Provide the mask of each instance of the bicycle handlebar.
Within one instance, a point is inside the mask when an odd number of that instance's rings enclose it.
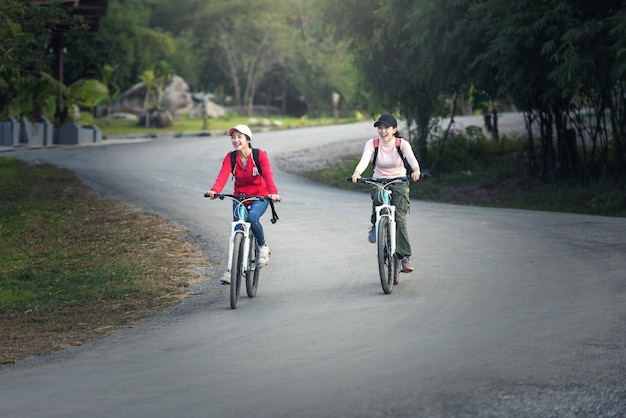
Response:
[[[215,194],[215,198],[220,198],[218,199],[222,200],[227,197],[230,198],[240,201],[253,200],[257,200],[261,201],[268,200],[272,201],[271,200],[268,196],[246,195],[242,194],[234,195],[236,194],[223,194],[219,193],[221,194]],[[204,197],[210,197],[208,193],[204,193]]]
[[[403,182],[409,182],[410,178],[406,176],[401,176],[403,177],[391,178],[366,178],[362,177],[357,180],[357,183],[374,183],[387,184],[389,183],[398,181]],[[345,178],[348,182],[352,182],[352,178],[350,177]]]
[[[271,209],[272,215],[271,221],[274,225],[279,219],[279,218],[275,210],[274,203],[272,199],[267,196],[248,195],[238,194],[240,195],[230,194],[223,194],[215,194],[215,197],[222,200],[226,197],[242,202],[249,200],[269,201]],[[210,197],[208,193],[204,193],[204,197]]]

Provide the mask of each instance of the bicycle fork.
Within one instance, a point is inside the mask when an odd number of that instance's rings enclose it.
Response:
[[[228,272],[230,272],[232,264],[234,248],[234,239],[237,234],[242,234],[244,242],[243,245],[243,252],[242,256],[244,261],[243,266],[243,272],[245,273],[249,270],[249,266],[248,262],[250,250],[250,230],[251,226],[250,223],[242,221],[232,221],[231,224],[231,232],[229,241],[228,256]],[[242,228],[237,228],[240,226]]]
[[[383,205],[375,207],[376,218],[375,229],[377,235],[379,229],[378,229],[381,219],[385,217],[389,219],[390,234],[391,248],[391,253],[390,255],[394,256],[396,251],[396,231],[395,210],[395,206],[391,206],[387,204],[383,204]],[[386,209],[386,213],[381,214],[382,209]],[[379,239],[378,234],[376,239]]]

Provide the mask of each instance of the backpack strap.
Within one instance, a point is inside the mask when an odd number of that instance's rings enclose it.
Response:
[[[261,167],[258,161],[259,161],[259,149],[257,148],[252,148],[253,163],[257,169],[259,173],[259,175],[263,175]]]
[[[259,159],[259,149],[255,148],[252,148],[252,151],[253,163],[259,173],[259,175],[262,175],[262,170],[260,164],[258,163]],[[231,173],[234,179],[235,174],[236,160],[236,151],[231,151],[230,153]]]
[[[230,154],[231,172],[231,173],[234,179],[235,174],[236,158],[236,151],[231,151]]]
[[[379,138],[377,137],[373,139],[374,151],[372,162],[373,167],[375,167],[376,163],[377,156],[378,152],[379,142]]]
[[[401,139],[400,137],[396,137],[396,148],[400,156],[403,160],[405,159],[403,154],[401,150]]]

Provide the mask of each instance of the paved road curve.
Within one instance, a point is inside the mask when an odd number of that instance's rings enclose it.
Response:
[[[392,295],[384,295],[377,280],[373,246],[366,241],[369,195],[324,187],[283,172],[275,173],[284,202],[277,206],[280,222],[265,225],[273,257],[263,273],[257,299],[242,298],[239,310],[229,309],[227,289],[209,279],[199,285],[195,295],[170,312],[129,330],[90,344],[3,369],[0,373],[0,417],[479,417],[620,417],[626,414],[626,219],[466,207],[413,201],[409,219],[416,272],[404,276]],[[148,209],[191,229],[216,266],[216,276],[224,267],[230,206],[225,202],[202,199],[202,192],[214,179],[220,160],[231,146],[225,137],[171,138],[98,146],[34,150],[18,149],[8,154],[20,159],[49,161],[75,170],[87,184],[112,197]],[[275,155],[347,139],[366,138],[373,133],[370,123],[256,134],[253,143]]]

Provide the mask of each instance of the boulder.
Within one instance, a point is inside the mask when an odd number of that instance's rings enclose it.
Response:
[[[205,105],[201,102],[196,102],[195,106],[187,113],[188,117],[193,118],[198,118],[198,119],[203,117],[203,111],[205,111],[208,118],[213,118],[215,119],[223,117],[225,114],[225,110],[220,106],[214,102],[210,100],[206,100]]]
[[[193,106],[193,102],[189,87],[189,86],[181,76],[174,75],[169,85],[165,89],[163,93],[163,107],[174,114],[178,114],[187,111],[191,110]]]
[[[173,115],[191,109],[193,104],[188,85],[182,77],[174,75],[169,85],[165,87],[162,93],[163,108],[169,111]],[[146,89],[143,83],[138,83],[122,94],[120,98],[111,105],[110,113],[130,113],[139,116],[144,112],[144,108],[143,104],[145,97]]]
[[[156,128],[163,128],[171,126],[174,120],[174,116],[169,110],[162,108],[156,108],[150,110],[150,115],[149,126]],[[138,124],[140,126],[145,126],[145,113],[141,113],[143,114],[139,117]]]

